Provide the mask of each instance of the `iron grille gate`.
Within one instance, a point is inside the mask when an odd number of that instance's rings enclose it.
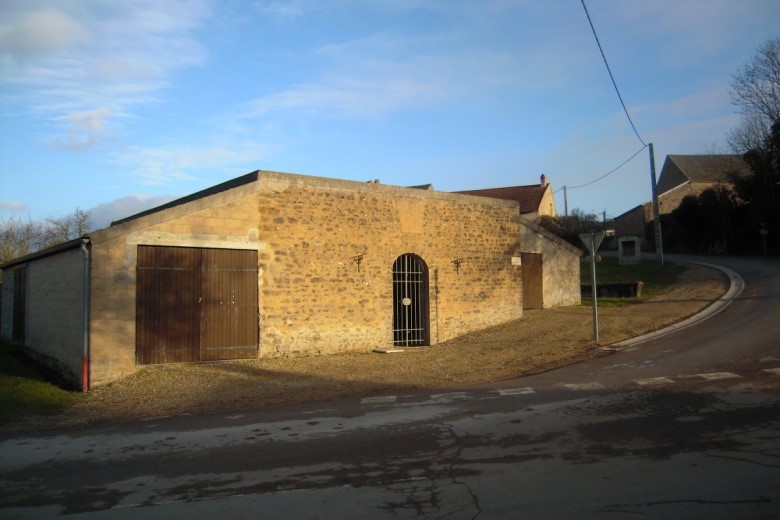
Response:
[[[393,300],[394,304],[393,321],[393,341],[395,346],[423,346],[429,344],[428,280],[428,270],[423,260],[414,254],[405,254],[397,258],[393,265]]]

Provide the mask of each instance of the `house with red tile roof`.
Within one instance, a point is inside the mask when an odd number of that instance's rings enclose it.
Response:
[[[551,185],[544,174],[540,176],[540,184],[513,186],[507,187],[460,191],[455,193],[486,197],[498,199],[510,200],[518,202],[520,210],[520,214],[531,219],[537,219],[542,216],[557,216],[557,214]]]

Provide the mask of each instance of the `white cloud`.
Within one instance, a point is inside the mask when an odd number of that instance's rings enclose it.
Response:
[[[72,2],[36,2],[22,3],[4,13],[0,25],[0,81],[6,85],[6,101],[10,104],[21,105],[55,123],[63,134],[51,140],[64,148],[81,149],[100,143],[101,134],[111,127],[107,121],[130,116],[140,106],[161,101],[161,93],[168,85],[171,73],[177,69],[202,63],[206,55],[192,34],[210,13],[206,1],[165,1],[147,0],[130,2],[102,3],[77,0]],[[41,3],[48,5],[45,9],[34,9]]]
[[[324,82],[295,85],[287,90],[269,95],[249,103],[246,117],[261,117],[271,112],[300,110],[313,115],[334,115],[359,118],[371,118],[381,116],[391,111],[432,102],[439,102],[450,95],[441,86],[416,78],[387,77],[383,78],[351,78],[343,77],[324,81]]]
[[[3,21],[0,25],[0,49],[17,61],[23,61],[69,48],[72,45],[83,42],[87,39],[87,32],[83,25],[66,14],[54,9],[41,9],[21,13],[11,22]]]
[[[137,146],[129,147],[115,154],[114,161],[126,169],[144,185],[162,185],[184,180],[194,180],[199,172],[211,169],[222,170],[235,177],[235,171],[240,168],[246,169],[250,164],[257,164],[270,154],[271,147],[265,144],[248,141],[203,146],[178,144],[159,147],[143,147]]]
[[[308,10],[304,3],[298,1],[288,0],[278,2],[273,1],[262,0],[254,3],[254,7],[257,12],[264,16],[276,21],[280,21],[297,18],[304,14]]]
[[[65,128],[65,136],[57,140],[53,143],[55,147],[73,150],[77,150],[91,147],[97,144],[106,134],[105,121],[110,115],[110,111],[104,108],[86,112],[74,112],[60,118]]]
[[[555,57],[550,49],[534,49],[523,53],[489,49],[462,50],[455,52],[407,55],[403,52],[388,52],[393,55],[377,59],[364,50],[360,56],[350,43],[321,50],[337,62],[328,75],[303,83],[292,85],[285,90],[273,93],[249,102],[243,110],[243,117],[262,117],[271,113],[298,112],[310,115],[353,118],[377,118],[402,110],[435,108],[451,102],[470,98],[472,104],[486,102],[497,90],[511,88],[515,93],[532,92],[561,87],[574,69],[568,60]],[[403,47],[399,37],[391,46]]]
[[[8,201],[0,200],[0,212],[4,212],[6,211],[14,213],[19,213],[28,211],[28,206],[24,204],[18,202],[12,201]]]
[[[115,221],[161,205],[174,200],[176,197],[169,195],[160,195],[156,196],[143,194],[135,194],[101,204],[87,210],[92,220],[93,228],[98,229],[103,228]]]

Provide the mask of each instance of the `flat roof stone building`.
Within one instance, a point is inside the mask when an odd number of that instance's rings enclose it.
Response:
[[[339,351],[429,345],[522,316],[521,221],[517,202],[433,191],[263,171],[257,171],[117,222],[71,242],[3,264],[0,336],[20,342],[56,363],[62,371],[84,387],[102,385],[129,374],[143,364],[334,353]]]

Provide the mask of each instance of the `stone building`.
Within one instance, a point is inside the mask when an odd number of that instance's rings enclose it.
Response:
[[[740,155],[726,155],[667,155],[657,182],[657,189],[659,205],[659,214],[664,220],[677,208],[685,196],[698,196],[706,190],[720,186],[730,188],[729,174],[747,175],[750,170]],[[614,221],[616,235],[635,235],[643,238],[646,244],[648,224],[653,220],[652,202],[645,202],[616,217]]]
[[[351,350],[432,345],[459,335],[523,316],[521,260],[521,221],[517,202],[432,191],[262,171],[257,171],[117,222],[72,242],[3,264],[0,336],[15,340],[56,363],[63,372],[85,388],[104,384],[136,371],[139,364],[320,354]]]
[[[517,202],[519,211],[522,217],[521,234],[521,247],[524,308],[546,308],[579,304],[581,300],[580,289],[580,261],[581,251],[538,225],[541,216],[557,216],[552,187],[543,173],[539,184],[461,191],[456,193],[513,201]]]
[[[576,305],[581,304],[580,277],[580,264],[581,250],[538,225],[535,219],[521,216],[521,247],[523,290],[523,305],[525,309],[538,308],[547,308]]]

